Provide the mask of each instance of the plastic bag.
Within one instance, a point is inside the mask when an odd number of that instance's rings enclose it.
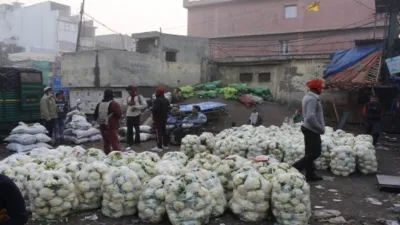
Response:
[[[45,127],[41,125],[38,123],[36,123],[31,126],[29,126],[22,122],[19,122],[19,125],[12,130],[11,133],[12,134],[30,134],[32,135],[40,133],[48,133],[48,132]]]
[[[103,180],[102,186],[103,194],[102,209],[101,210],[103,215],[113,218],[119,218],[123,216],[129,216],[135,214],[137,211],[137,206],[139,199],[141,187],[141,183],[136,173],[129,169],[128,167],[123,166],[121,167],[115,167],[111,168],[109,172],[105,176]]]
[[[141,125],[140,128],[140,132],[143,133],[152,133],[152,129],[151,126],[145,125]]]
[[[271,183],[262,177],[256,170],[251,167],[243,167],[242,169],[238,170],[236,174],[233,178],[234,189],[233,196],[229,203],[229,208],[243,221],[250,221],[255,222],[263,220],[267,217],[269,206],[270,208],[269,202],[271,198],[271,193],[272,187]]]
[[[145,185],[143,187],[140,194],[140,199],[138,205],[139,217],[143,222],[157,223],[161,222],[167,214],[166,210],[165,201],[168,189],[176,182],[176,178],[171,176],[165,175],[160,175],[153,178]]]
[[[17,143],[23,145],[32,145],[36,143],[37,142],[37,138],[33,135],[27,134],[13,134],[4,139],[4,141],[11,143]]]
[[[7,150],[19,153],[28,152],[33,149],[37,147],[36,146],[35,144],[28,145],[24,145],[16,143],[9,143],[6,147]]]
[[[100,131],[97,129],[92,127],[87,130],[73,130],[72,133],[75,134],[78,139],[86,138],[90,138],[88,137],[100,134]]]
[[[143,141],[147,141],[153,138],[153,135],[149,133],[140,133],[140,140]]]
[[[95,142],[99,141],[103,139],[101,134],[96,134],[98,135],[94,135],[89,138],[89,139],[91,142]]]
[[[45,134],[39,133],[41,134],[36,134],[35,137],[37,142],[46,143],[50,142],[53,140]]]

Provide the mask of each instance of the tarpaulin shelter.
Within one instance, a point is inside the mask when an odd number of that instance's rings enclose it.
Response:
[[[326,87],[333,87],[345,89],[350,89],[360,87],[373,86],[378,84],[379,75],[382,61],[381,60],[383,44],[374,44],[372,45],[360,46],[353,48],[334,52],[331,56],[331,63],[324,69],[324,78],[326,81]]]

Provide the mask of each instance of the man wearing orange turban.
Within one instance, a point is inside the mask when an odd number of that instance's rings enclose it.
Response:
[[[302,101],[302,110],[304,121],[301,130],[304,135],[305,151],[305,156],[294,164],[293,166],[300,171],[300,170],[305,169],[306,171],[306,177],[307,181],[318,181],[323,179],[316,175],[313,162],[321,155],[321,135],[325,133],[325,126],[322,105],[320,101],[319,96],[322,92],[323,88],[323,81],[318,79],[309,81],[306,85],[309,89],[309,91],[304,97]]]

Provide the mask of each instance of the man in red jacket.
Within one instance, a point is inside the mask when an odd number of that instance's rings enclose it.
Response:
[[[111,152],[111,148],[116,151],[120,151],[120,144],[118,134],[119,123],[118,121],[122,115],[120,106],[113,98],[113,90],[107,89],[104,93],[104,97],[102,101],[97,106],[94,115],[95,120],[99,123],[102,136],[103,137],[104,151],[107,155]]]

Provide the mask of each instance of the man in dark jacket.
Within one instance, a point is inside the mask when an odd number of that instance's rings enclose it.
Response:
[[[155,151],[161,151],[164,149],[168,149],[168,137],[166,127],[167,122],[168,118],[168,114],[170,110],[170,105],[169,101],[165,98],[164,93],[165,93],[164,89],[160,88],[159,88],[157,89],[156,90],[156,98],[153,104],[152,114],[156,132],[157,142],[157,146],[154,148],[150,150]]]
[[[113,98],[113,90],[107,89],[104,93],[104,97],[102,101],[96,107],[94,115],[94,119],[98,122],[100,126],[100,130],[103,138],[103,144],[104,152],[108,155],[111,151],[111,146],[114,151],[120,151],[120,144],[118,134],[119,123],[118,121],[122,115],[120,106]]]
[[[378,97],[373,95],[370,99],[370,103],[369,101],[363,108],[363,113],[365,117],[366,121],[365,123],[366,129],[365,133],[373,136],[373,144],[375,147],[377,143],[380,135],[380,122],[383,112],[383,107],[381,103],[379,101]]]
[[[20,191],[14,182],[8,177],[0,174],[0,207],[2,214],[0,217],[0,225],[23,225],[27,223],[29,214],[27,212],[24,199]]]

